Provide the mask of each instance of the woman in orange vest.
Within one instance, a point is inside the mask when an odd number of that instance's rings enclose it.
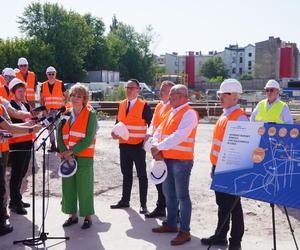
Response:
[[[71,114],[68,120],[63,120],[58,126],[58,146],[62,159],[65,160],[75,157],[77,164],[77,172],[72,177],[62,177],[62,211],[71,216],[63,223],[63,227],[67,227],[79,222],[78,221],[77,208],[77,202],[79,202],[79,216],[85,217],[84,222],[81,228],[86,229],[92,225],[91,215],[95,214],[94,213],[93,188],[93,163],[95,146],[96,140],[95,141],[97,123],[95,111],[88,105],[89,95],[88,89],[83,85],[77,82],[70,90],[70,98],[72,106],[71,110]]]
[[[64,106],[67,99],[67,94],[66,90],[62,81],[56,79],[56,69],[51,66],[47,68],[46,73],[48,80],[44,82],[43,82],[41,90],[41,104],[45,106],[46,106],[48,113],[49,111],[49,116],[53,117],[54,118],[61,107]],[[50,138],[51,148],[47,151],[52,152],[56,152],[57,150],[55,143],[56,139],[55,138],[55,134],[51,132]],[[50,127],[49,130],[52,130],[52,127]]]
[[[10,192],[10,199],[9,208],[15,213],[23,215],[27,214],[26,208],[30,207],[30,204],[22,201],[22,196],[20,192],[22,181],[25,176],[26,175],[31,157],[31,151],[32,145],[33,133],[24,133],[20,134],[14,134],[13,137],[9,139],[10,155],[9,154],[11,165]],[[26,84],[19,79],[16,78],[10,82],[9,87],[10,91],[12,94],[12,99],[10,102],[11,106],[17,110],[25,111],[26,112],[30,112],[30,105],[24,101],[26,96]],[[12,123],[23,123],[24,121],[20,119],[12,118]]]
[[[22,57],[18,59],[18,66],[19,70],[20,71],[16,72],[16,78],[17,78],[26,83],[26,99],[29,105],[33,108],[35,107],[35,85],[36,81],[35,74],[34,72],[28,70],[28,62],[26,58]]]
[[[11,80],[13,80],[15,77],[15,71],[11,68],[6,68],[3,70],[3,74],[5,82],[3,86],[2,84],[0,87],[0,96],[9,101],[11,100],[12,96],[12,94],[10,94],[9,87],[8,87]]]
[[[159,102],[156,106],[150,126],[147,132],[146,138],[145,141],[154,134],[155,131],[163,121],[166,115],[171,108],[169,97],[170,89],[175,85],[173,82],[169,81],[163,81],[160,88],[160,94],[161,102]],[[166,213],[165,208],[166,208],[165,199],[162,189],[162,184],[157,184],[156,187],[158,195],[158,199],[156,203],[156,207],[152,212],[145,215],[146,219],[147,218],[165,217]]]

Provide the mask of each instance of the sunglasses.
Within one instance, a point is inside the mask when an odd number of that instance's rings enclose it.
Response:
[[[271,93],[275,91],[277,89],[269,88],[264,90],[267,92],[270,92]]]
[[[29,65],[19,65],[19,67],[27,67]]]
[[[47,73],[47,75],[52,76],[56,75],[54,74],[56,73]]]

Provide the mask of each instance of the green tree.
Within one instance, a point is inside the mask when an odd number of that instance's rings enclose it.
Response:
[[[67,11],[57,4],[53,4],[47,3],[43,4],[37,3],[32,3],[24,9],[23,15],[18,20],[20,30],[26,34],[27,36],[35,38],[53,47],[53,52],[56,64],[54,65],[58,71],[59,77],[66,81],[79,81],[84,78],[86,72],[84,68],[85,61],[84,60],[88,53],[89,49],[93,43],[93,31],[90,24],[88,25],[85,18],[77,13],[71,11]]]
[[[214,57],[205,62],[202,66],[200,72],[202,75],[210,79],[212,78],[219,77],[226,78],[228,75],[223,63],[223,61],[221,57]]]
[[[246,73],[242,74],[239,78],[239,80],[253,80],[253,76],[252,75],[248,73]]]

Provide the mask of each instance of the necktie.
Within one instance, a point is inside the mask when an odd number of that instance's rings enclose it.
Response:
[[[128,104],[126,110],[126,116],[128,114],[130,107],[130,101],[128,101]]]

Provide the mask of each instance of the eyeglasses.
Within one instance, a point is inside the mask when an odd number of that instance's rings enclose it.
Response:
[[[229,96],[233,93],[218,93],[217,96],[220,97],[222,95],[229,95]]]
[[[81,95],[71,95],[71,97],[75,97],[80,99],[84,97]]]
[[[19,67],[27,67],[29,65],[24,64],[26,65],[19,65]]]
[[[139,88],[135,87],[125,87],[125,88],[130,90],[137,89]]]
[[[273,88],[269,88],[264,90],[267,92],[270,92],[271,93],[275,91],[276,89]]]
[[[52,76],[56,75],[54,74],[56,73],[47,73],[47,75]]]

